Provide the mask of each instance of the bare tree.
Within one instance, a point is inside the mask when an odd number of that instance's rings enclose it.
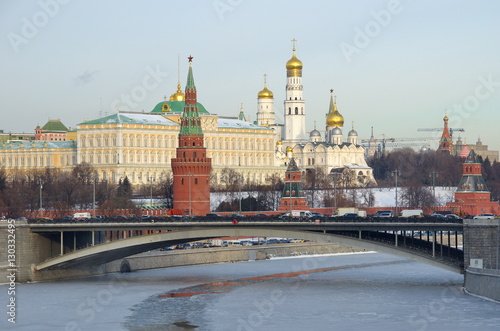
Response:
[[[435,205],[436,203],[432,192],[430,188],[414,182],[402,189],[401,200],[403,205],[409,207],[430,207]]]

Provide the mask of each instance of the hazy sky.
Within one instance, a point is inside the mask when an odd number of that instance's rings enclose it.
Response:
[[[187,71],[187,56],[194,55],[193,66],[199,101],[212,113],[236,117],[242,102],[247,119],[256,120],[257,94],[263,87],[263,74],[267,74],[267,86],[274,94],[278,122],[282,123],[286,80],[285,62],[291,57],[291,39],[297,39],[297,56],[304,64],[303,77],[307,130],[312,130],[316,120],[318,130],[324,130],[330,89],[335,90],[339,110],[345,119],[344,137],[350,129],[352,121],[361,138],[369,138],[372,125],[377,138],[403,138],[428,136],[432,133],[417,132],[417,128],[441,128],[446,109],[452,126],[465,129],[461,136],[472,144],[479,138],[492,149],[500,149],[498,127],[500,123],[500,1],[419,0],[381,1],[202,0],[196,1],[127,1],[121,0],[93,1],[61,0],[15,1],[0,0],[0,32],[1,36],[0,89],[1,128],[6,132],[32,132],[36,126],[45,124],[47,120],[60,118],[66,126],[73,127],[82,121],[114,113],[116,108],[149,112],[166,95],[174,94],[177,83],[177,57],[181,58],[181,83],[184,90]]]

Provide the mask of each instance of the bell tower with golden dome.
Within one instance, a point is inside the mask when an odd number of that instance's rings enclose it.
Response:
[[[268,89],[266,81],[267,76],[268,75],[264,74],[264,87],[258,94],[257,124],[261,126],[268,127],[273,127],[276,123],[276,119],[274,109],[274,99],[273,92]]]
[[[336,98],[334,102],[333,89],[330,89],[330,101],[329,112],[326,118],[326,142],[330,144],[339,145],[343,144],[342,132],[342,128],[344,124],[344,118],[337,109]]]
[[[286,97],[284,104],[284,126],[282,136],[285,141],[294,144],[308,141],[305,128],[305,102],[303,98],[302,72],[303,64],[296,56],[295,39],[293,39],[293,52],[292,57],[286,64],[287,74]]]

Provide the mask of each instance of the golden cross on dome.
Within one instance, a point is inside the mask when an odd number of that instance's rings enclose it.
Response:
[[[296,44],[296,40],[297,41],[295,38],[291,40],[293,45],[293,51],[295,51],[296,47],[295,48]]]
[[[166,101],[167,97],[165,94],[163,98],[164,98],[164,101]]]
[[[267,79],[267,74],[262,75],[264,76],[264,85],[266,85]]]

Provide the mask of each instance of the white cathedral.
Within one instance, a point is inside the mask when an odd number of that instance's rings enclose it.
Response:
[[[305,101],[303,97],[302,70],[304,64],[297,57],[294,43],[292,58],[286,62],[287,75],[286,96],[284,103],[284,124],[277,124],[274,109],[274,95],[267,87],[265,75],[264,82],[264,87],[258,94],[257,125],[273,128],[278,136],[275,153],[277,161],[286,164],[292,156],[299,167],[306,171],[322,168],[325,174],[338,173],[349,173],[354,183],[359,186],[376,185],[372,170],[365,161],[365,149],[359,144],[357,132],[352,127],[347,136],[347,141],[344,140],[343,133],[344,119],[338,110],[336,102],[331,89],[330,105],[326,120],[326,127],[324,139],[316,128],[307,135],[305,127],[306,117]]]

